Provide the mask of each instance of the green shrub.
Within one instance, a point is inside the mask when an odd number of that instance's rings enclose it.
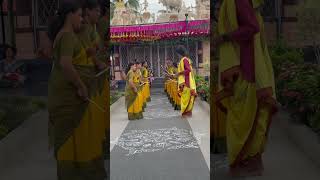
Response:
[[[279,40],[270,50],[270,54],[272,61],[274,69],[274,72],[276,76],[284,70],[285,66],[289,64],[301,64],[304,62],[304,58],[303,53],[301,49],[296,49],[287,47],[284,42],[285,41]]]
[[[320,131],[320,106],[319,108],[320,100],[320,66],[315,64],[310,64],[304,63],[303,53],[299,50],[288,48],[281,42],[280,42],[270,50],[271,59],[272,59],[274,68],[276,85],[276,89],[278,101],[288,109],[291,113],[293,117],[309,126],[316,131]]]
[[[201,99],[202,99],[206,101],[208,101],[208,100],[210,96],[210,89],[209,82],[205,80],[205,78],[201,76],[197,75],[196,74],[195,78],[197,90],[197,92]]]
[[[46,107],[46,103],[43,101],[39,99],[29,97],[21,96],[0,96],[0,139],[4,137],[7,133],[13,130],[20,125],[23,121],[27,119],[33,114],[38,111],[38,110],[43,109]]]
[[[124,92],[115,91],[111,91],[110,94],[110,105],[111,105],[117,101],[120,97],[124,96]]]

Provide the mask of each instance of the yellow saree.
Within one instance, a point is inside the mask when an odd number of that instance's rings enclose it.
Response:
[[[185,57],[183,57],[180,61],[178,67],[178,74],[179,72],[178,80],[178,84],[179,90],[181,94],[181,104],[180,102],[181,108],[181,112],[183,116],[188,115],[186,116],[190,116],[192,115],[192,111],[194,104],[196,96],[196,85],[193,72],[191,60],[189,58]],[[185,69],[185,64],[184,60],[186,59],[188,61],[190,68],[191,71],[189,72],[188,77],[185,77],[185,73],[184,75]],[[189,86],[188,88],[187,82],[189,82]],[[186,79],[189,78],[188,80]]]
[[[240,61],[240,45],[234,41],[225,42],[220,45],[219,80],[219,92],[216,98],[217,104],[222,111],[226,113],[226,130],[228,157],[231,169],[231,172],[247,171],[247,173],[254,171],[260,172],[263,168],[261,156],[264,149],[268,129],[272,115],[275,111],[275,100],[273,97],[274,84],[271,80],[273,76],[270,70],[263,65],[266,61],[266,52],[260,50],[261,41],[257,33],[254,37],[254,58],[255,80],[254,82],[246,80]],[[218,27],[220,35],[231,33],[238,29],[238,24],[236,6],[235,0],[224,0],[220,9]],[[266,48],[266,43],[263,47]]]
[[[143,86],[143,93],[145,98],[145,102],[149,102],[151,101],[150,92],[150,84],[148,78],[149,78],[149,74],[148,70],[144,67],[142,69],[143,82],[145,83]]]
[[[59,180],[89,180],[93,179],[102,180],[106,177],[102,155],[102,137],[101,133],[97,132],[97,125],[99,121],[93,117],[93,113],[99,111],[97,107],[89,102],[84,102],[77,94],[77,90],[67,79],[64,74],[59,61],[62,56],[70,56],[73,58],[72,63],[79,74],[81,79],[85,84],[88,89],[90,99],[94,98],[98,92],[97,84],[92,82],[95,72],[94,66],[88,62],[85,50],[74,33],[69,33],[65,32],[56,41],[53,49],[54,55],[54,64],[49,82],[48,93],[49,128],[49,134],[51,142],[54,147],[55,157],[57,161],[57,172]]]
[[[143,80],[142,73],[140,69],[137,69],[135,73],[135,83],[137,83],[138,94],[139,104],[141,106],[142,110],[143,113],[146,107],[146,105],[143,89],[143,85],[142,87]]]
[[[94,114],[95,118],[99,121],[97,130],[105,137],[103,141],[108,142],[109,140],[108,135],[109,137],[110,121],[109,123],[110,110],[109,105],[110,107],[109,101],[110,97],[109,96],[109,84],[107,75],[107,71],[99,76],[92,80],[92,82],[97,84],[99,90],[95,97],[91,99],[105,111],[96,111]],[[78,37],[85,49],[92,48],[96,49],[101,48],[104,44],[97,31],[95,26],[88,24],[84,24],[80,32],[78,33]],[[95,58],[99,61],[106,61],[106,53],[101,51],[97,51]],[[88,64],[94,64],[93,57],[88,57]],[[107,146],[102,148],[106,151]],[[98,70],[95,71],[98,73]]]
[[[169,100],[173,107],[174,107],[175,103],[174,99],[175,99],[174,95],[175,96],[174,90],[175,86],[174,84],[177,82],[173,79],[170,78],[172,77],[168,77],[168,96]],[[168,67],[167,72],[171,75],[175,74],[175,68],[173,66],[169,66],[171,67]]]
[[[126,78],[127,84],[126,82],[125,100],[128,114],[128,118],[129,120],[133,120],[142,119],[143,117],[142,111],[142,107],[139,100],[139,93],[134,92],[131,86],[130,87],[130,82],[134,83],[137,88],[138,88],[139,84],[139,77],[137,73],[130,70],[127,75],[127,80]]]

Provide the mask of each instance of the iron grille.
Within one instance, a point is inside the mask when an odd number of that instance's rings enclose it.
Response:
[[[119,46],[120,51],[119,53],[121,57],[120,58],[120,59],[122,63],[121,65],[123,70],[124,69],[128,66],[128,59],[127,46]]]
[[[268,18],[275,18],[277,16],[276,7],[277,2],[275,2],[280,0],[266,0],[268,1],[263,1],[265,2],[261,12],[263,17]]]
[[[139,61],[147,61],[149,66],[152,70],[154,76],[157,77],[161,77],[164,75],[160,67],[158,66],[160,65],[164,66],[165,62],[166,59],[170,59],[178,63],[180,59],[175,51],[175,46],[176,48],[177,43],[168,41],[168,42],[163,43],[159,44],[159,49],[157,43],[145,45],[121,45],[120,48],[120,55],[122,63],[122,68],[126,68],[129,62],[133,62],[135,58]],[[189,42],[189,48],[188,50],[190,54],[190,57],[193,63],[193,67],[195,68],[196,63],[197,49],[196,42]]]
[[[40,27],[47,27],[48,25],[48,18],[49,18],[55,15],[56,12],[59,7],[59,0],[40,0],[36,1],[36,7],[37,17],[36,15],[37,21],[37,26]]]
[[[153,68],[152,66],[153,74],[156,78],[157,77],[159,72],[158,69],[158,64],[157,66],[158,59],[157,48],[157,44],[153,44],[152,47],[152,60]]]

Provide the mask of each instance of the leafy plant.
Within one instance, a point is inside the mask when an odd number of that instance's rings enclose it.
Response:
[[[2,138],[8,133],[13,130],[20,125],[23,121],[27,119],[34,113],[41,109],[43,109],[46,107],[46,103],[43,101],[39,99],[21,96],[0,96],[0,139]]]
[[[284,43],[283,45],[281,42],[272,48],[270,52],[273,63],[275,75],[276,85],[276,89],[278,101],[288,109],[291,113],[293,117],[309,126],[316,131],[320,131],[320,120],[319,116],[320,110],[319,103],[320,105],[320,66],[316,64],[303,63],[303,53],[299,50],[288,48]]]
[[[195,78],[197,90],[198,94],[203,100],[208,101],[210,94],[210,89],[209,82],[205,80],[206,79],[202,76],[196,75]]]
[[[111,91],[110,94],[110,105],[111,105],[117,101],[120,97],[124,96],[124,92],[115,91]]]

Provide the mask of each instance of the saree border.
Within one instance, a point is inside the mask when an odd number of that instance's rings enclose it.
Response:
[[[272,98],[270,97],[265,100],[258,100],[258,105],[254,122],[248,137],[239,153],[238,154],[234,162],[229,166],[232,168],[238,167],[240,166],[242,162],[246,161],[251,158],[243,159],[244,154],[246,153],[249,145],[251,143],[257,128],[259,116],[259,113],[258,113],[261,109],[261,108],[269,105],[269,113],[267,121],[267,127],[265,135],[267,138],[269,131],[270,127],[273,117],[277,111],[278,109],[275,102],[277,102]],[[261,149],[260,152],[257,153],[257,156],[262,155],[262,154],[264,151],[264,149]]]
[[[263,107],[268,107],[269,109],[269,115],[267,121],[267,127],[265,135],[266,137],[268,136],[273,117],[278,112],[277,101],[272,97],[273,93],[273,91],[272,87],[264,87],[266,88],[261,88],[256,90],[257,94],[256,93],[258,106],[257,105],[256,115],[250,132],[242,148],[238,154],[235,160],[230,166],[231,171],[237,167],[242,166],[240,165],[244,162],[249,160],[247,159],[243,159],[243,157],[247,150],[248,146],[252,141],[255,131],[256,133],[257,124],[259,117],[259,113],[258,113],[261,109]],[[233,83],[236,79],[235,80],[235,75],[237,72],[239,76],[241,72],[236,71],[238,70],[236,65],[235,67],[234,67],[223,72],[222,76],[226,77],[231,86],[228,87],[230,88],[225,88],[217,93],[216,94],[216,102],[215,102],[218,107],[222,112],[227,113],[227,108],[223,106],[222,102],[221,101],[226,98],[231,97],[233,94]],[[265,149],[261,149],[260,152],[258,152],[256,156],[261,156]]]

